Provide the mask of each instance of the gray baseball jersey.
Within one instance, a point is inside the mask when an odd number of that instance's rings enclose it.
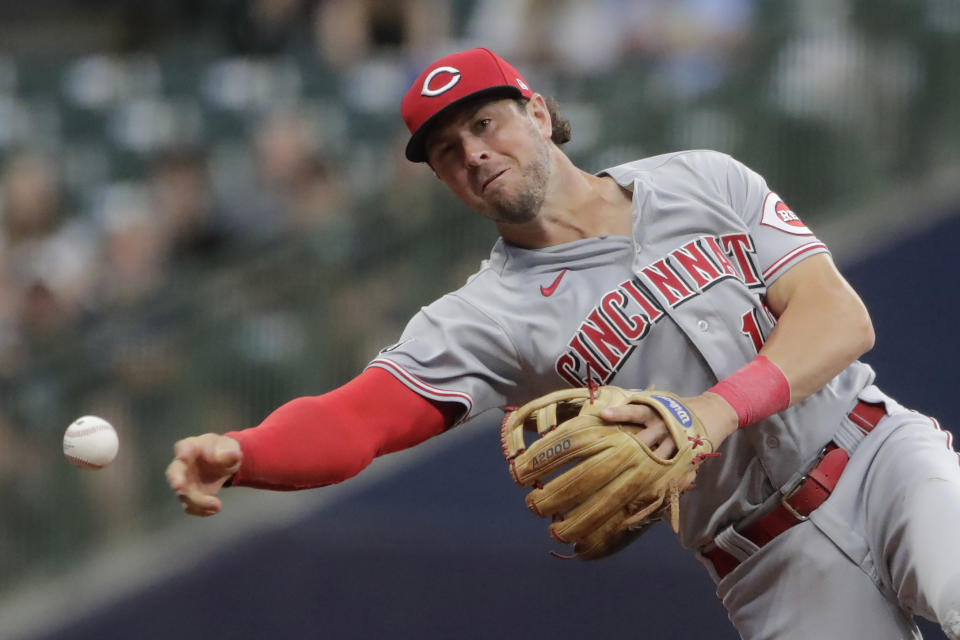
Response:
[[[426,398],[462,403],[465,420],[493,407],[517,405],[563,386],[583,386],[588,380],[630,388],[659,387],[686,396],[698,395],[754,358],[776,323],[762,302],[767,288],[799,261],[828,250],[756,173],[726,155],[708,151],[685,151],[640,160],[602,171],[634,194],[632,236],[600,236],[531,251],[497,241],[490,256],[464,286],[422,309],[408,324],[398,343],[383,350],[368,366],[381,367]],[[837,577],[837,587],[863,588],[856,580],[866,580],[865,616],[877,597],[891,610],[873,618],[889,635],[846,633],[834,619],[858,619],[838,603],[835,617],[822,607],[823,637],[909,637],[911,623],[897,612],[906,609],[945,619],[955,613],[960,634],[960,603],[931,594],[960,593],[957,571],[940,578],[920,578],[928,587],[918,588],[914,566],[940,566],[932,560],[953,537],[945,532],[938,546],[919,541],[899,551],[903,558],[899,580],[878,571],[884,561],[876,550],[901,539],[897,530],[872,531],[857,513],[873,460],[888,436],[871,436],[871,447],[858,447],[862,435],[845,417],[859,398],[887,403],[889,414],[878,431],[888,435],[901,425],[918,426],[941,450],[938,465],[954,491],[960,491],[960,465],[928,418],[904,410],[873,386],[873,370],[855,361],[816,393],[787,410],[734,433],[719,447],[723,455],[699,468],[696,487],[682,496],[681,544],[696,550],[712,542],[745,561],[717,585],[731,618],[745,638],[811,637],[811,623],[780,625],[796,607],[777,598],[784,592],[767,588],[778,575],[808,561],[798,548],[824,546],[850,560],[858,578]],[[730,526],[758,509],[767,497],[794,486],[831,438],[855,454],[836,494],[802,526],[795,527],[758,551]],[[790,579],[796,594],[821,587],[827,574],[809,571],[809,579]],[[875,500],[901,494],[873,482]],[[930,523],[911,511],[897,521]],[[754,580],[741,581],[749,566],[759,567]],[[960,524],[960,497],[950,507]],[[891,617],[902,620],[900,627],[880,622]],[[942,520],[942,507],[927,514]],[[820,535],[828,542],[803,538]]]
[[[774,325],[762,302],[767,287],[796,263],[827,248],[798,220],[759,175],[723,153],[694,151],[652,157],[603,171],[633,193],[633,236],[594,237],[537,250],[525,250],[498,240],[489,258],[462,288],[425,307],[411,320],[397,344],[383,351],[370,365],[385,368],[424,397],[464,403],[468,418],[492,407],[520,404],[560,387],[584,385],[589,374],[599,383],[640,389],[652,385],[683,395],[697,395],[751,360]],[[734,434],[723,443],[723,464],[703,465],[698,488],[684,495],[683,545],[697,548],[710,540],[718,526],[749,513],[815,455],[836,429],[837,418],[854,404],[857,393],[873,380],[869,367],[855,362],[816,395],[785,412]]]

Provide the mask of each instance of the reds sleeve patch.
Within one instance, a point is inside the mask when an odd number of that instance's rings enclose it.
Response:
[[[769,192],[764,202],[761,224],[795,235],[814,235],[775,192]]]

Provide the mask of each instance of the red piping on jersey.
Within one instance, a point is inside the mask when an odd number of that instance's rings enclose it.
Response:
[[[443,402],[460,402],[466,405],[467,409],[463,416],[465,418],[470,416],[473,404],[471,396],[462,392],[447,390],[432,386],[425,383],[398,364],[386,359],[380,358],[371,362],[368,368],[380,367],[388,371],[404,382],[415,391],[422,392],[421,394]]]
[[[820,242],[814,242],[796,248],[785,255],[775,262],[762,274],[762,278],[766,280],[788,263],[792,259],[812,250],[821,249],[826,249],[826,245]]]
[[[942,428],[938,421],[934,418],[929,416],[925,416],[932,422],[936,430],[941,432],[945,434],[947,441],[947,448],[952,452],[954,451],[953,444],[953,435],[951,431]],[[957,453],[958,458],[958,462],[960,462],[960,452]]]

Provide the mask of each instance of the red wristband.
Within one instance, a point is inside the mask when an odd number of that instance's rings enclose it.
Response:
[[[778,366],[763,355],[759,355],[744,366],[708,390],[721,396],[733,407],[738,416],[740,429],[781,411],[789,407],[791,398],[789,382]]]

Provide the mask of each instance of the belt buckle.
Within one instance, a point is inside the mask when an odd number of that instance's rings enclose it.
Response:
[[[801,477],[799,482],[786,494],[780,500],[781,505],[795,518],[800,522],[804,522],[810,518],[801,514],[788,502],[803,486],[810,477],[806,474]]]
[[[809,470],[800,479],[793,488],[783,495],[780,501],[781,505],[795,518],[800,522],[804,522],[808,520],[810,516],[805,516],[799,513],[788,501],[797,494],[809,478]],[[822,447],[817,456],[815,461],[809,469],[814,469],[822,460],[826,454],[830,443],[828,443]]]

